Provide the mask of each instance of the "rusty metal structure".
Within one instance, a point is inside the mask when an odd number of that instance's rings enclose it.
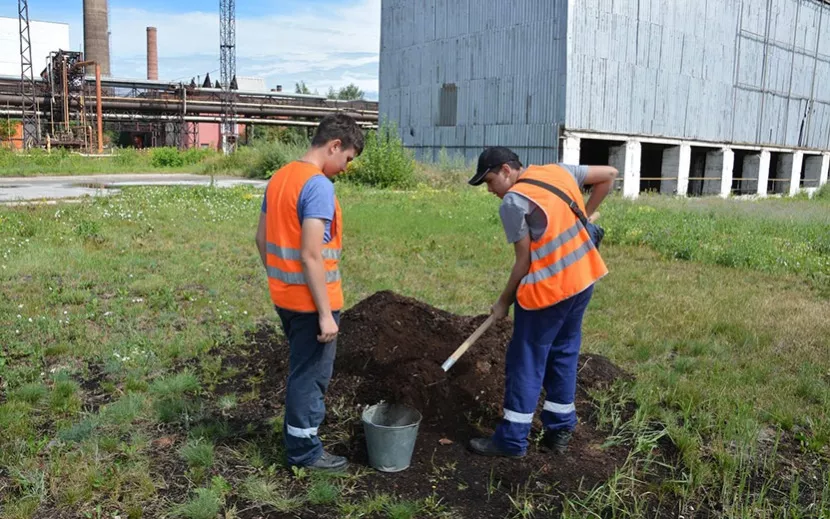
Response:
[[[236,120],[237,113],[235,104],[236,98],[232,91],[236,78],[236,47],[235,0],[220,0],[220,57],[221,105],[221,125],[220,132],[223,154],[229,154],[235,150],[238,134]]]
[[[100,104],[102,124],[108,129],[145,135],[144,144],[150,146],[163,145],[191,147],[198,141],[198,123],[222,123],[221,113],[223,89],[197,86],[195,81],[172,82],[102,77],[100,82],[102,93]],[[93,69],[83,66],[84,56],[79,52],[59,51],[51,53],[46,69],[34,81],[36,102],[40,105],[39,111],[50,146],[57,146],[94,151],[96,144],[97,101],[95,94],[96,83]],[[292,94],[283,92],[260,92],[232,90],[237,125],[275,125],[313,128],[324,116],[340,111],[350,114],[364,127],[376,127],[378,120],[377,102],[328,100],[324,96]],[[0,116],[20,117],[23,103],[19,77],[0,77]]]
[[[28,4],[28,0],[18,0],[20,43],[21,67],[20,95],[23,126],[23,144],[26,149],[39,145],[41,136],[40,129],[39,113],[35,89],[33,69]]]

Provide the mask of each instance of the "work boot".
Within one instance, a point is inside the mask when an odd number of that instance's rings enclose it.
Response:
[[[566,451],[573,434],[572,430],[560,429],[555,430],[546,430],[543,435],[542,444],[547,448],[559,454],[563,454]]]
[[[476,438],[470,440],[469,447],[474,453],[485,456],[497,457],[518,458],[523,457],[525,453],[511,453],[503,450],[496,445],[491,438]]]
[[[348,461],[345,457],[334,455],[324,450],[321,456],[313,463],[306,466],[308,468],[313,470],[328,471],[336,471],[345,469],[348,465]]]

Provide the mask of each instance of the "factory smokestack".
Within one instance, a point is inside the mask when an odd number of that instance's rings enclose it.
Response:
[[[157,35],[157,29],[154,27],[147,27],[147,80],[158,80],[158,58]]]
[[[102,76],[110,76],[109,36],[107,0],[83,0],[84,46],[84,59],[97,62],[100,66]]]

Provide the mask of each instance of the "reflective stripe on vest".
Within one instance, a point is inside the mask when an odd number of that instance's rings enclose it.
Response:
[[[277,280],[290,285],[308,285],[304,272],[288,272],[272,266],[267,266],[267,274],[269,278]],[[331,283],[336,282],[341,280],[341,277],[339,269],[325,272],[325,283]]]
[[[273,243],[269,242],[266,245],[267,252],[274,255],[283,260],[300,261],[301,259],[301,250],[293,248],[281,247]],[[323,259],[339,260],[341,255],[341,250],[339,249],[323,248],[322,253]]]
[[[581,246],[552,264],[537,271],[528,274],[522,279],[521,284],[527,284],[536,283],[544,280],[557,274],[569,266],[577,262],[595,247],[590,239],[584,242]],[[533,261],[539,261],[552,254],[562,245],[574,237],[578,236],[578,231],[583,228],[581,222],[577,222],[576,230],[568,239],[564,240],[552,249],[546,254],[533,258]],[[555,239],[554,242],[572,231],[573,227]],[[533,252],[537,253],[548,246]]]

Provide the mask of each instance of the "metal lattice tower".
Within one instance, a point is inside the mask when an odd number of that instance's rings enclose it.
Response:
[[[21,59],[21,88],[23,132],[23,146],[27,149],[40,145],[41,133],[32,62],[28,4],[28,0],[18,0]]]
[[[236,148],[237,134],[235,95],[231,90],[231,84],[236,75],[235,22],[235,0],[220,0],[220,44],[221,124],[220,129],[223,153],[228,154],[232,153]]]

